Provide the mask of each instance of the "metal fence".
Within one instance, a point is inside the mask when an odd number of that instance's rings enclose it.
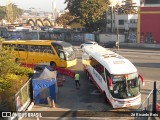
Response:
[[[158,112],[156,108],[157,103],[160,103],[160,90],[157,90],[156,86],[156,82],[154,82],[154,89],[152,90],[151,91],[145,100],[144,102],[143,100],[143,102],[137,110],[136,112],[139,114],[140,112],[140,114],[144,114],[144,116],[135,115],[135,118],[133,119],[138,120],[149,120],[155,116],[152,116],[153,114]],[[146,117],[145,115],[146,113]],[[160,119],[159,117],[158,119]]]
[[[30,87],[30,83],[31,79],[30,79],[26,82],[28,83],[24,83],[26,84],[15,94],[15,100],[16,110],[19,111],[25,111],[30,103],[31,102],[30,93],[30,89],[29,91]]]
[[[30,79],[27,81],[28,82],[24,84],[22,88],[21,86],[21,89],[15,94],[14,98],[16,109],[16,111],[26,111],[26,110],[30,104],[31,102],[31,91],[30,93],[31,89],[30,91],[31,86],[30,88],[31,83],[31,79]],[[17,116],[13,116],[15,117],[11,117],[10,120],[14,120],[17,119],[15,120],[19,119]]]

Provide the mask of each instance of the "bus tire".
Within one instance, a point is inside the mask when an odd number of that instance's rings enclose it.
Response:
[[[109,106],[113,107],[111,103],[107,97],[105,92],[103,92],[103,96],[104,100]]]
[[[86,75],[88,79],[88,72],[86,70]]]
[[[50,66],[56,66],[56,63],[52,61],[50,62]]]
[[[105,92],[103,92],[103,97],[105,102],[108,103],[109,103],[109,101],[107,97]]]
[[[20,63],[20,59],[18,58],[16,58],[15,61],[18,65]]]
[[[90,80],[90,76],[88,72],[87,71],[87,76],[88,80]]]

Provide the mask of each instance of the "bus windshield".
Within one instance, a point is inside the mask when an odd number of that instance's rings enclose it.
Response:
[[[67,60],[71,60],[75,59],[76,55],[75,57],[75,52],[74,52],[72,47],[66,47],[68,48],[65,47],[63,48],[66,59]]]
[[[134,97],[140,94],[140,87],[139,83],[140,85],[138,78],[138,73],[131,73],[133,74],[117,75],[112,75],[113,85],[113,91],[112,93],[113,97],[121,99],[127,98]]]

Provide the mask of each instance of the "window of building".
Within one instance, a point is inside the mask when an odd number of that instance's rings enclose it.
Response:
[[[82,28],[82,32],[85,32],[86,31],[85,28]]]
[[[78,29],[76,30],[80,32],[82,30],[80,28],[76,28]]]
[[[124,20],[119,20],[119,25],[124,25]]]

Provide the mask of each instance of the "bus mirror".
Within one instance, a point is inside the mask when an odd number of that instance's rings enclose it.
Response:
[[[79,49],[75,47],[73,47],[73,50],[79,52]]]
[[[113,90],[113,87],[112,80],[109,76],[108,78],[109,82],[109,86],[110,90]]]
[[[138,78],[140,78],[142,82],[143,87],[145,85],[144,78],[139,74]]]

